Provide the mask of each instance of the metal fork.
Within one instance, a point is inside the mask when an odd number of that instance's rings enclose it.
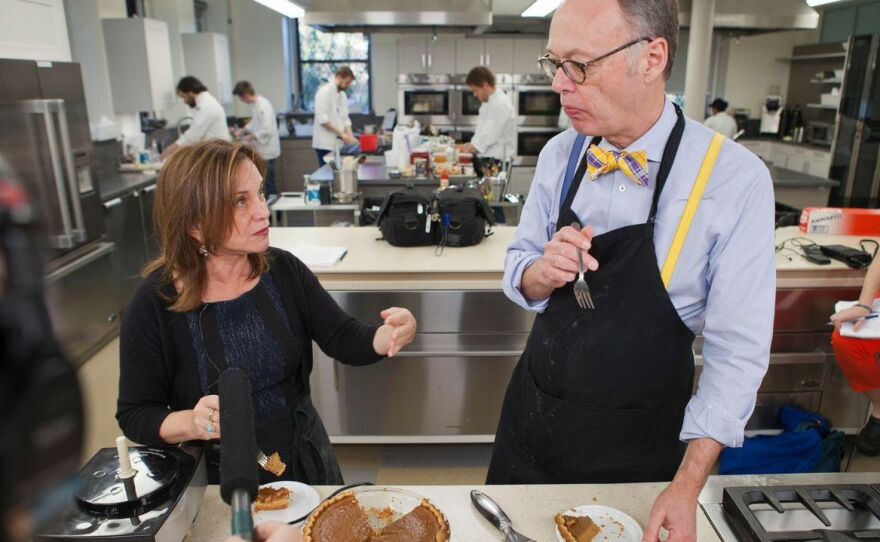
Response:
[[[589,288],[584,278],[584,267],[582,255],[582,251],[579,247],[577,250],[579,267],[579,274],[578,278],[575,282],[573,290],[576,301],[581,309],[595,309],[595,305],[591,296]],[[574,222],[571,226],[580,232],[581,227],[578,223]]]
[[[265,470],[268,470],[266,469],[268,462],[268,457],[260,450],[258,450],[257,455],[257,461],[261,468]]]

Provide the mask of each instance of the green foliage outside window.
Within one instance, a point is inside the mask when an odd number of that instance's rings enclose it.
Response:
[[[369,55],[369,37],[362,33],[343,33],[323,32],[307,25],[300,20],[298,26],[299,38],[300,78],[302,94],[302,108],[307,111],[314,111],[314,97],[319,87],[325,83],[332,80],[336,70],[341,65],[348,65],[355,74],[355,81],[347,91],[350,113],[368,113],[370,108]]]

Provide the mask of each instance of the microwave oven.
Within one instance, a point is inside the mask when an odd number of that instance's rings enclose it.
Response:
[[[809,122],[806,131],[806,140],[808,143],[830,147],[832,146],[834,135],[834,125],[829,123],[817,122]]]

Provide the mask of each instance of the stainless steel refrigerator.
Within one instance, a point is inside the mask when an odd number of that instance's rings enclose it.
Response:
[[[841,101],[838,111],[836,132],[832,150],[831,178],[840,181],[841,185],[831,192],[831,204],[835,206],[871,208],[880,205],[880,109],[880,64],[880,34],[852,37],[849,43],[843,85],[841,91]]]
[[[98,187],[92,174],[91,156],[92,148],[81,72],[78,64],[0,59],[0,152],[26,187],[40,215],[46,234],[46,279],[49,287],[51,312],[57,333],[72,361],[82,362],[116,331],[118,300],[113,252],[115,248],[105,235],[103,211]]]

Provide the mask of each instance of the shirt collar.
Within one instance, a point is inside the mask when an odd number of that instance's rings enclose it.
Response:
[[[209,91],[203,91],[196,96],[196,102],[195,109],[199,109],[206,104],[205,103],[208,99],[209,95]]]
[[[660,117],[649,130],[625,149],[618,149],[604,139],[600,142],[599,147],[603,149],[618,151],[624,150],[631,151],[646,151],[649,162],[660,162],[668,139],[677,121],[677,117],[673,103],[666,99],[663,110]]]

